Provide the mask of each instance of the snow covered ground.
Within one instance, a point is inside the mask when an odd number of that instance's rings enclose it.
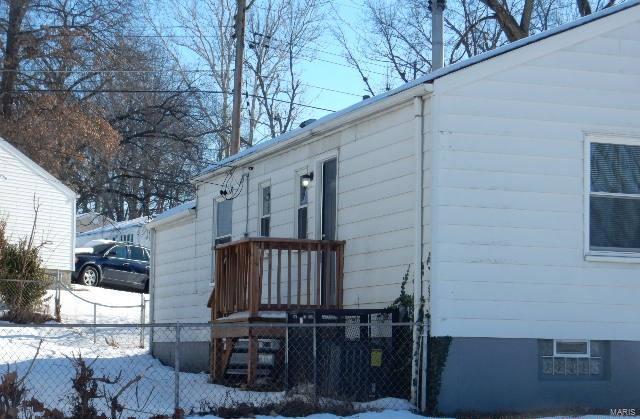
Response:
[[[427,419],[426,417],[415,414],[405,410],[384,410],[379,412],[368,412],[360,413],[344,418],[357,419]],[[315,415],[306,416],[306,419],[335,419],[339,417],[331,414],[313,414]],[[290,418],[285,418],[281,416],[266,416],[258,415],[255,419],[292,419]],[[216,416],[196,416],[201,419],[220,419]]]
[[[112,323],[116,324],[130,323],[137,324],[141,322],[141,310],[142,298],[148,301],[149,295],[126,291],[79,285],[74,284],[61,289],[61,302],[62,322],[67,323],[93,323],[94,309],[94,303],[98,303],[96,307],[96,315],[97,323]],[[54,313],[54,296],[55,292],[52,290],[48,292],[50,313]],[[148,302],[146,302],[145,323],[149,320]]]
[[[125,391],[119,399],[122,405],[126,406],[124,417],[148,417],[154,414],[172,414],[174,407],[174,398],[178,387],[180,395],[180,405],[187,413],[209,411],[215,407],[236,405],[243,402],[259,405],[281,401],[284,397],[284,392],[264,392],[246,391],[208,383],[208,373],[179,373],[177,385],[173,367],[163,365],[148,353],[148,330],[137,327],[97,328],[91,326],[93,319],[93,302],[121,306],[135,306],[140,304],[140,294],[74,285],[72,291],[62,291],[61,300],[63,323],[88,324],[82,327],[61,327],[55,324],[41,326],[19,327],[0,321],[0,370],[17,370],[20,377],[28,373],[25,383],[29,393],[27,397],[34,397],[50,408],[57,408],[69,414],[72,404],[72,379],[75,375],[72,358],[81,355],[90,365],[96,377],[120,378],[117,384],[100,384],[99,391],[105,394],[114,394],[128,382],[138,376],[142,376],[139,382]],[[98,322],[106,324],[140,323],[140,308],[112,308],[98,306]],[[407,411],[411,407],[406,400],[384,399],[361,407],[374,410],[391,409],[401,409],[405,411],[388,411],[377,416],[358,416],[368,419],[375,419],[384,417],[413,418]],[[159,328],[154,331],[159,336],[173,337],[176,331],[172,328]],[[108,402],[104,398],[96,401],[97,410],[108,414]],[[317,418],[328,418],[333,416],[316,415]],[[141,337],[145,347],[140,348]]]

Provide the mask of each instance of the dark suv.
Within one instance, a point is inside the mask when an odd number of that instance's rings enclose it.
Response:
[[[149,250],[143,247],[114,241],[98,240],[88,243],[85,247],[76,249],[75,268],[73,275],[73,281],[90,286],[96,286],[100,284],[109,284],[148,292],[149,280]]]

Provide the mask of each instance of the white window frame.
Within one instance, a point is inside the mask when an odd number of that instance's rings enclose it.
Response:
[[[294,211],[293,216],[294,220],[292,237],[298,238],[299,219],[298,214],[300,209],[306,207],[307,209],[307,239],[310,235],[310,222],[309,224],[311,194],[313,185],[313,183],[307,187],[307,203],[304,205],[300,205],[300,197],[301,177],[306,174],[310,173],[309,169],[306,165],[304,168],[300,168],[294,172],[294,181],[293,186],[294,194]]]
[[[601,133],[587,132],[584,136],[584,149],[583,153],[584,167],[583,179],[584,183],[584,234],[583,239],[585,260],[589,261],[606,262],[615,262],[640,263],[640,252],[604,250],[591,250],[590,245],[590,197],[592,196],[591,189],[591,143],[615,144],[640,146],[640,136],[624,134]],[[632,196],[640,198],[640,195],[596,192],[593,196]]]
[[[580,339],[553,339],[553,345],[554,357],[573,358],[591,358],[591,349],[590,340]],[[586,353],[580,354],[563,353],[557,351],[557,347],[558,343],[586,343]]]
[[[258,188],[258,209],[257,226],[257,230],[258,236],[263,237],[271,237],[272,227],[272,217],[273,207],[272,209],[273,201],[273,191],[272,186],[270,180],[259,183]],[[264,216],[263,211],[263,192],[266,187],[270,187],[270,197],[269,199],[270,203],[269,214]],[[269,217],[269,236],[262,236],[262,219]]]

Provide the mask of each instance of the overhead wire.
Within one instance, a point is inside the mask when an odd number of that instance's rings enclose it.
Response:
[[[188,70],[172,69],[143,69],[139,70],[133,69],[119,70],[101,69],[86,69],[80,70],[76,69],[72,70],[52,70],[30,69],[13,70],[7,69],[0,69],[0,73],[5,72],[28,73],[40,73],[47,74],[51,73],[64,74],[84,74],[97,73],[120,74],[152,74],[164,72],[191,73],[210,74],[215,73],[215,71],[210,69],[192,69]],[[312,88],[356,97],[360,97],[361,94],[312,84],[304,82],[300,84]]]
[[[181,94],[186,93],[224,94],[232,94],[232,92],[217,90],[188,89],[172,90],[158,89],[154,90],[150,89],[100,89],[96,90],[90,89],[78,89],[74,88],[70,89],[60,89],[40,88],[38,89],[20,89],[11,91],[10,94],[33,93],[47,92],[54,93],[133,93],[177,93]],[[313,109],[330,112],[335,112],[335,110],[317,106],[309,105],[297,102],[292,102],[282,99],[271,97],[266,99],[278,102]],[[244,91],[243,96],[254,97],[260,99],[265,99],[263,96],[248,93]]]

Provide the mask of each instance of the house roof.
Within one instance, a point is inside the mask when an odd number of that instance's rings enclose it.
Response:
[[[437,79],[458,71],[471,67],[477,64],[567,31],[590,23],[600,19],[640,5],[640,0],[627,0],[627,1],[591,14],[555,28],[530,36],[448,66],[439,69],[389,91],[357,103],[344,109],[327,115],[318,119],[302,128],[298,128],[268,140],[262,142],[209,166],[195,177],[198,178],[213,173],[219,169],[232,166],[236,162],[252,155],[260,153],[277,145],[297,138],[329,122],[361,109],[422,84],[430,83]]]
[[[148,217],[142,217],[124,221],[118,222],[111,222],[107,225],[90,230],[77,234],[77,237],[91,236],[97,233],[102,233],[114,231],[120,231],[129,228],[134,227],[138,227],[143,226],[149,222]]]
[[[189,214],[191,210],[196,209],[196,200],[191,200],[177,206],[169,209],[156,216],[153,220],[148,223],[147,228],[154,228],[159,225],[179,219]]]
[[[76,193],[28,157],[23,153],[8,142],[4,138],[0,137],[0,148],[4,149],[15,157],[19,161],[29,168],[32,172],[41,177],[55,188],[71,199],[76,199],[77,197]]]

